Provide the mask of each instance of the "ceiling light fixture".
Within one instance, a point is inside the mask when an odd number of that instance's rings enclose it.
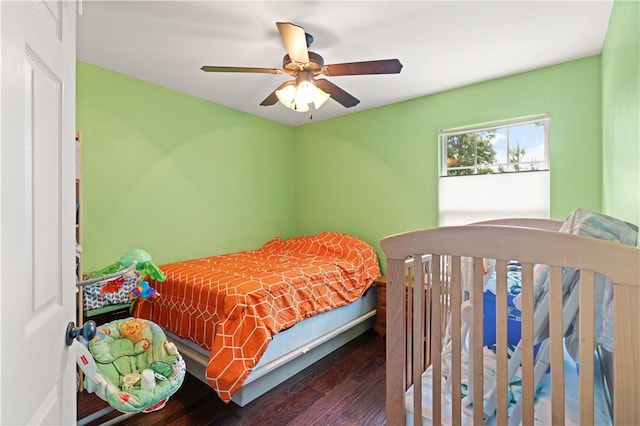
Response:
[[[315,109],[319,109],[330,96],[330,95],[319,88],[314,84],[309,71],[303,70],[297,73],[295,81],[287,82],[281,89],[274,91],[278,99],[284,106],[299,112],[305,112],[309,111],[310,106],[313,102]]]

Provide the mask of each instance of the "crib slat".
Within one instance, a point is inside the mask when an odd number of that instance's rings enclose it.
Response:
[[[563,277],[562,268],[553,266],[550,270],[549,311],[549,328],[550,350],[552,398],[552,425],[565,425],[565,403],[564,380],[563,355]]]
[[[497,401],[496,413],[497,417],[497,424],[507,424],[508,414],[508,400],[507,393],[509,381],[507,370],[508,362],[507,351],[508,329],[507,323],[508,319],[507,314],[507,260],[498,260],[496,263],[496,311],[495,315],[496,321],[496,343]]]
[[[414,398],[413,403],[414,425],[419,426],[422,422],[422,392],[423,352],[423,343],[424,329],[423,314],[424,310],[423,305],[423,298],[424,276],[421,255],[413,255],[413,284],[408,293],[413,299],[413,331],[412,340],[413,362],[412,368],[413,372],[413,380]],[[434,388],[433,397],[435,401],[436,393]]]
[[[430,347],[430,343],[434,338],[434,333],[430,324],[430,320],[433,315],[433,307],[434,303],[431,291],[423,291],[424,297],[423,301],[424,301],[425,322],[429,325],[425,327],[425,334],[424,332],[425,340],[425,347],[423,350],[423,370],[427,368],[432,362],[431,352]],[[430,269],[431,267],[432,261],[431,257],[428,264],[427,264]],[[427,287],[427,288],[431,286],[431,282]],[[428,273],[427,276],[431,276]]]
[[[522,424],[534,424],[534,374],[533,335],[534,324],[533,317],[534,310],[533,297],[533,265],[530,263],[522,263],[522,288],[521,299],[522,303],[521,322],[522,370]]]
[[[386,359],[387,372],[386,379],[386,421],[387,425],[404,424],[405,418],[404,396],[406,388],[405,366],[411,365],[405,363],[406,346],[405,311],[404,307],[406,302],[405,283],[405,259],[388,259],[387,282],[387,300],[388,306],[397,308],[387,310]]]
[[[579,316],[579,356],[580,370],[579,379],[580,421],[581,425],[594,425],[594,398],[593,394],[594,382],[594,293],[595,274],[590,271],[580,270],[580,288],[579,299],[580,303]]]
[[[442,269],[442,279],[443,279],[440,293],[442,300],[442,308],[440,318],[441,318],[440,322],[441,336],[443,337],[442,342],[444,343],[451,312],[451,300],[450,296],[451,286],[451,256],[443,256]]]
[[[433,371],[433,397],[432,402],[433,418],[437,419],[437,423],[441,423],[441,402],[442,384],[441,351],[441,342],[442,340],[440,323],[441,315],[441,307],[442,303],[441,298],[442,279],[441,278],[441,257],[434,255],[431,262],[433,282],[430,289],[432,296],[432,305],[433,309],[431,318],[432,322],[430,327],[432,331],[431,348]]]
[[[638,340],[638,330],[640,330],[640,317],[637,310],[640,305],[640,284],[634,286],[622,285],[616,285],[614,292],[614,325],[614,381],[615,390],[614,399],[614,425],[640,425],[640,385],[640,344]],[[636,271],[640,269],[637,261],[635,265],[630,263],[630,268],[636,267]]]
[[[412,358],[412,350],[410,345],[412,337],[413,317],[413,299],[410,297],[413,280],[414,267],[408,267],[407,272],[405,290],[404,296],[402,300],[405,308],[405,313],[403,318],[404,324],[404,330],[406,343],[408,346],[405,351],[405,365],[406,367],[404,372],[407,385],[405,390],[413,383],[413,379],[411,366],[413,365]]]
[[[483,419],[483,391],[484,387],[483,348],[483,315],[484,310],[483,289],[483,258],[473,258],[473,284],[472,288],[473,320],[473,327],[469,363],[472,367],[473,374],[468,376],[473,379],[473,393],[472,397],[473,405],[473,413],[474,419]]]
[[[451,290],[451,305],[453,308],[451,312],[452,357],[451,376],[451,385],[452,395],[456,395],[453,390],[461,389],[461,355],[462,351],[461,334],[461,315],[460,308],[462,304],[461,269],[461,258],[457,256],[452,258],[451,263],[452,270],[450,292]],[[452,398],[452,425],[461,425],[461,402],[460,398]]]

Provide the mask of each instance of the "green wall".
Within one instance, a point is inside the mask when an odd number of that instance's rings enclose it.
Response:
[[[551,216],[562,220],[575,208],[602,209],[602,143],[601,58],[597,56],[478,84],[375,109],[292,128],[188,96],[87,64],[77,63],[77,125],[83,136],[83,186],[84,271],[89,271],[113,262],[126,250],[139,247],[147,249],[158,263],[256,248],[274,236],[286,237],[332,230],[354,234],[373,244],[382,256],[378,242],[386,235],[437,224],[438,130],[550,112],[551,196]]]
[[[296,128],[296,208],[296,233],[305,234],[327,229],[333,229],[354,234],[374,243],[380,254],[379,240],[387,235],[417,228],[436,226],[438,222],[438,131],[445,129],[544,113],[550,113],[551,217],[562,220],[577,207],[600,210],[602,198],[601,93],[600,57],[597,56],[491,81]]]
[[[602,55],[603,119],[603,212],[640,225],[640,28],[640,3],[636,1],[623,1],[617,0],[614,5]]]
[[[294,134],[292,128],[169,90],[94,66],[79,62],[77,66],[77,129],[82,133],[82,174],[83,268],[85,272],[98,269],[115,261],[126,251],[133,248],[147,249],[158,263],[257,248],[275,236],[289,237],[294,234],[294,169]]]

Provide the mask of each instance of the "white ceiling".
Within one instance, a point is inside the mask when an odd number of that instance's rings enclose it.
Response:
[[[81,4],[77,30],[77,56],[79,60],[115,71],[171,89],[292,126],[309,123],[309,115],[287,109],[279,103],[264,108],[258,104],[279,85],[291,77],[284,75],[241,73],[205,73],[199,69],[205,65],[281,68],[285,50],[275,24],[279,20],[301,26],[315,38],[310,50],[322,55],[326,64],[393,58],[399,58],[403,66],[401,74],[327,77],[333,82],[360,100],[357,106],[347,109],[331,99],[314,114],[313,120],[317,121],[402,101],[512,74],[600,54],[606,33],[613,0],[544,1],[540,0],[479,1],[258,1],[100,1],[85,0]]]

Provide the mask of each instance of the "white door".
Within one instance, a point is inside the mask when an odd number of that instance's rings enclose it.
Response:
[[[0,425],[38,424],[74,424],[76,419],[75,368],[75,351],[65,345],[65,328],[75,315],[74,192],[75,158],[75,1],[6,1],[0,2],[1,55],[0,60],[0,208]]]

